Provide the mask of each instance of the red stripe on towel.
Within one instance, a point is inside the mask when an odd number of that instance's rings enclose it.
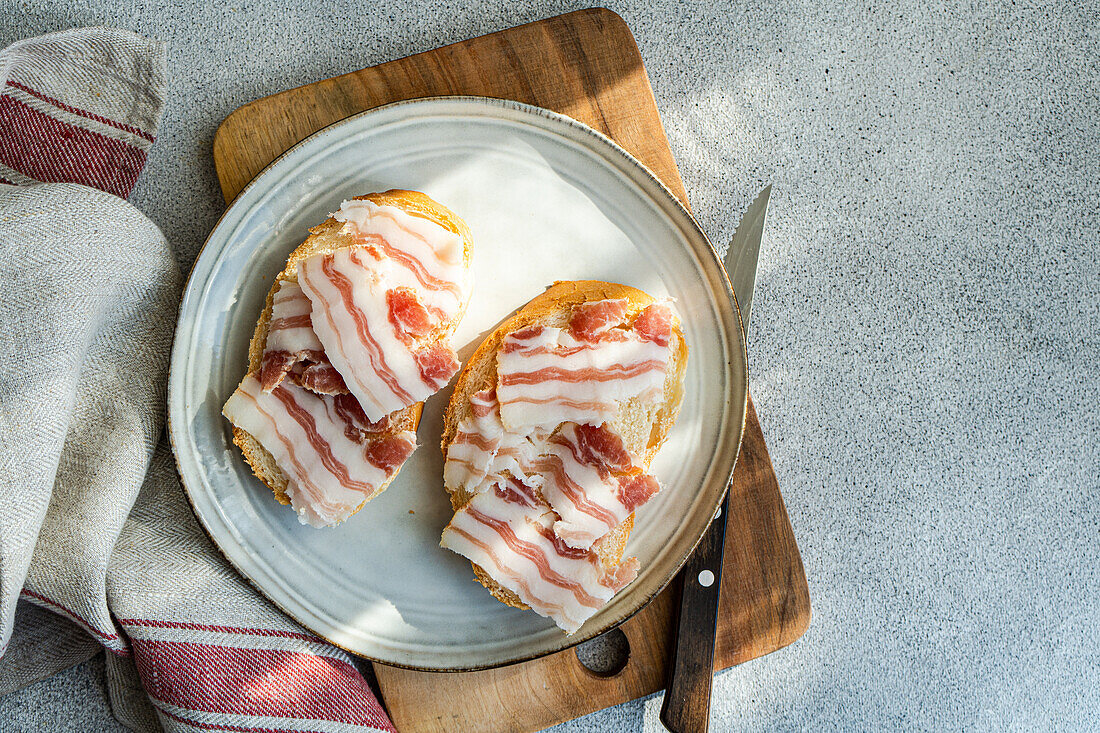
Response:
[[[155,137],[142,129],[121,123],[99,115],[67,104],[27,86],[15,81],[9,80],[7,86],[13,87],[33,96],[54,106],[61,110],[92,120],[141,137],[151,142],[155,142]]]
[[[147,159],[146,152],[122,142],[52,118],[11,97],[0,95],[0,128],[6,132],[0,136],[0,162],[36,180],[47,182],[69,182],[87,185],[125,198],[129,195]]]
[[[193,630],[263,636],[298,639],[318,643],[327,643],[318,636],[304,633],[255,628],[244,628],[183,622],[177,622],[143,619],[117,619],[122,626],[137,626],[153,628]]]
[[[65,616],[89,633],[100,639],[107,649],[121,656],[126,656],[130,655],[130,650],[125,647],[125,643],[117,633],[109,632],[103,632],[94,626],[81,615],[54,600],[25,588],[20,593],[24,596],[35,600],[45,605],[55,612],[59,612]]]
[[[146,691],[152,699],[201,713],[284,717],[306,720],[326,720],[393,730],[364,679],[350,663],[308,653],[283,650],[249,649],[201,643],[158,641],[135,639],[133,643],[137,668]]]

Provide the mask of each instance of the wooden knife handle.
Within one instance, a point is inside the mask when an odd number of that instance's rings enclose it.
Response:
[[[721,510],[679,574],[680,591],[679,608],[666,690],[660,716],[666,728],[674,733],[705,733],[708,729],[717,619],[718,615],[726,519],[729,498],[728,492],[721,505]]]

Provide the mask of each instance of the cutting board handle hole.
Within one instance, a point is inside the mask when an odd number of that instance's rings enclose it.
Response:
[[[586,671],[599,678],[609,678],[618,675],[625,668],[630,656],[630,644],[625,634],[620,629],[616,628],[575,647],[575,653],[579,662]]]

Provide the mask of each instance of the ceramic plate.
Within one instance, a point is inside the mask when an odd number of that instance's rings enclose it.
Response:
[[[169,393],[170,432],[181,476],[198,518],[226,557],[274,603],[311,630],[345,649],[387,664],[434,670],[478,669],[533,658],[571,646],[616,625],[643,607],[675,575],[713,517],[733,469],[743,426],[747,389],[744,346],[732,291],[717,256],[692,217],[649,171],[608,139],[574,120],[534,107],[501,100],[459,97],[415,100],[373,109],[319,131],[277,159],[246,187],[215,227],[195,264],[183,298],[172,357]],[[641,560],[640,576],[570,638],[541,616],[502,605],[474,580],[468,561],[437,546],[452,509],[441,484],[440,415],[450,396],[450,388],[427,401],[418,435],[420,446],[388,490],[339,527],[319,530],[304,526],[252,474],[231,440],[231,429],[219,411],[245,372],[248,342],[270,286],[291,251],[347,197],[392,188],[421,189],[463,217],[473,231],[473,297],[456,339],[464,359],[493,327],[556,280],[595,279],[624,283],[675,301],[690,349],[684,402],[677,424],[652,468],[664,489],[640,511],[626,551]]]

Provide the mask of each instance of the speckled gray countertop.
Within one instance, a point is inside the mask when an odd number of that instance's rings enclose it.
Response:
[[[693,208],[715,243],[728,242],[741,211],[767,182],[775,186],[760,266],[750,347],[751,386],[806,568],[815,613],[807,635],[790,647],[716,677],[712,729],[1097,729],[1100,725],[1100,166],[1100,4],[992,3],[950,9],[929,2],[833,4],[768,3],[611,2],[637,38]],[[585,6],[568,2],[503,3],[315,2],[188,3],[129,0],[0,0],[0,43],[78,25],[112,24],[168,41],[170,96],[161,133],[131,200],[161,226],[187,267],[223,208],[212,165],[211,142],[218,123],[237,106],[264,95],[444,44]],[[96,660],[0,700],[0,730],[116,730],[105,700],[101,662]],[[658,730],[659,696],[575,720],[558,731]]]

